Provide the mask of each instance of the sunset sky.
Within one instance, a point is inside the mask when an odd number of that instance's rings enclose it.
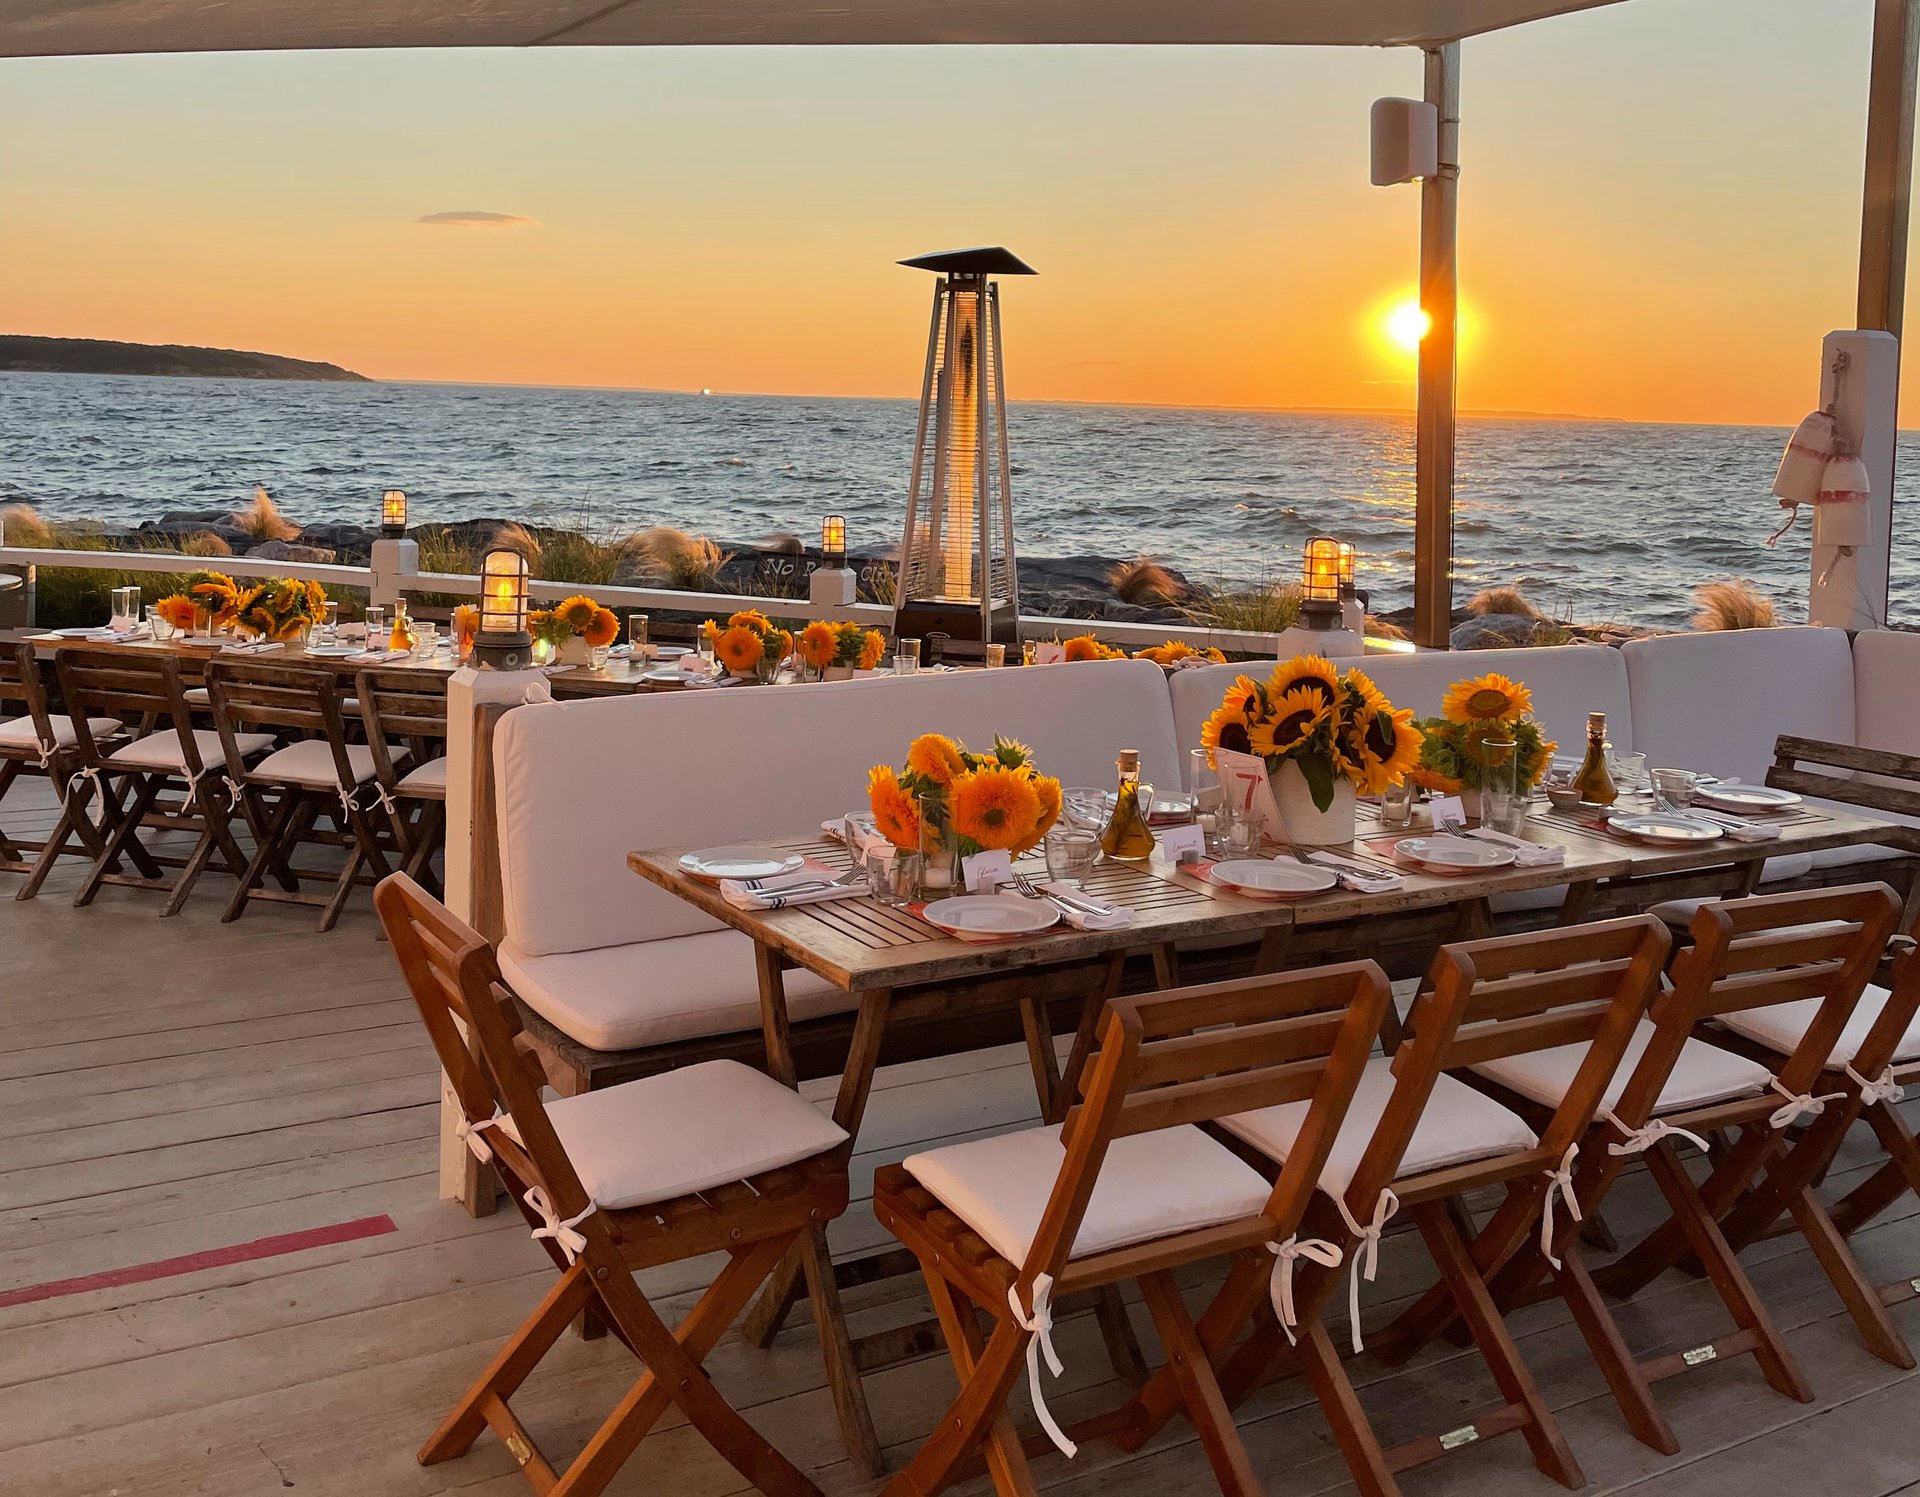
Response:
[[[1420,55],[1407,50],[930,49],[351,53],[0,62],[0,331],[243,347],[330,360],[382,378],[890,395],[917,393],[930,280],[891,262],[910,253],[1003,241],[1042,272],[1005,290],[1010,393],[1017,398],[1254,406],[1408,406],[1412,358],[1382,334],[1384,316],[1414,286],[1419,190],[1367,184],[1367,106],[1376,95],[1420,92]],[[1461,263],[1469,319],[1462,361],[1463,405],[1655,420],[1786,423],[1814,399],[1820,336],[1852,321],[1870,0],[1635,0],[1465,43]]]

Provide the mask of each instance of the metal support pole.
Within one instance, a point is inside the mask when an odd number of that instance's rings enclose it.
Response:
[[[1459,164],[1460,44],[1452,42],[1425,52],[1425,100],[1438,108],[1438,171],[1422,183],[1419,303],[1430,321],[1418,352],[1416,435],[1415,592],[1414,641],[1423,648],[1447,648],[1451,630],[1452,516],[1455,468],[1457,297],[1456,231]]]

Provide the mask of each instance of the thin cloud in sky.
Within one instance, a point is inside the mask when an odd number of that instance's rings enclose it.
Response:
[[[425,214],[416,220],[420,224],[440,226],[506,228],[537,225],[537,220],[523,215],[483,210],[450,210]]]

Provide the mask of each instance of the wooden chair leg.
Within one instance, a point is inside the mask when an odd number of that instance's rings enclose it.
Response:
[[[1716,1224],[1731,1210],[1780,1143],[1774,1132],[1763,1124],[1744,1133],[1731,1147],[1714,1155],[1712,1170],[1706,1181],[1696,1189],[1688,1176],[1687,1194],[1698,1210]],[[1595,1277],[1607,1292],[1626,1299],[1636,1294],[1661,1273],[1687,1259],[1693,1238],[1687,1222],[1678,1211]],[[1649,1168],[1659,1175],[1650,1150],[1647,1157]]]
[[[1894,1367],[1909,1371],[1916,1366],[1914,1355],[1894,1326],[1876,1287],[1870,1282],[1827,1213],[1810,1189],[1803,1187],[1789,1200],[1788,1209],[1819,1263],[1843,1301],[1869,1351]]]
[[[1677,1454],[1681,1445],[1655,1401],[1650,1384],[1593,1281],[1576,1241],[1563,1246],[1561,1268],[1553,1271],[1555,1282],[1614,1398],[1631,1433],[1644,1444],[1666,1455]]]
[[[1263,1249],[1236,1255],[1224,1283],[1198,1321],[1195,1329],[1228,1405],[1237,1408],[1263,1378],[1279,1350],[1277,1322],[1257,1318],[1268,1299],[1272,1259]],[[1115,1441],[1123,1451],[1133,1451],[1145,1444],[1182,1406],[1181,1391],[1170,1365],[1163,1363],[1140,1389],[1115,1432]],[[1244,1362],[1233,1352],[1234,1342],[1250,1322],[1253,1326]],[[1270,1330],[1275,1338],[1271,1347],[1262,1338]],[[1307,1303],[1303,1287],[1297,1290],[1301,1303]]]
[[[882,1497],[936,1497],[955,1479],[963,1462],[984,1442],[998,1420],[1005,1419],[1008,1394],[1022,1371],[1022,1360],[1029,1335],[1012,1318],[1000,1318],[988,1342],[975,1357],[973,1369],[953,1403],[913,1458],[883,1489]],[[1019,1497],[1029,1497],[1030,1491],[1015,1490]]]
[[[1162,1271],[1143,1275],[1140,1284],[1170,1365],[1181,1390],[1182,1398],[1224,1497],[1258,1497],[1262,1490],[1206,1354],[1197,1337],[1195,1327],[1172,1273]]]
[[[265,810],[256,787],[248,785],[242,790],[242,803],[246,819],[256,839],[255,851],[240,875],[237,886],[221,918],[223,923],[230,923],[242,914],[253,893],[263,882],[267,868],[280,859],[280,850],[298,798],[290,793],[283,794],[277,806],[270,812]]]
[[[109,870],[124,848],[136,839],[139,826],[159,793],[160,782],[157,776],[142,776],[132,800],[123,813],[121,822],[114,830],[76,892],[74,902],[76,907],[88,906],[97,894]]]
[[[1315,1316],[1300,1326],[1298,1345],[1302,1368],[1346,1462],[1358,1490],[1366,1497],[1398,1497],[1399,1489],[1383,1451],[1327,1331]]]
[[[924,1270],[928,1291],[963,1390],[973,1377],[985,1344],[974,1307],[959,1300],[937,1270]],[[990,1478],[1001,1497],[1038,1497],[1024,1448],[1011,1415],[1003,1408],[984,1436],[984,1454]]]
[[[1876,1218],[1909,1190],[1920,1196],[1920,1144],[1899,1113],[1883,1103],[1865,1109],[1863,1115],[1890,1159],[1830,1210],[1836,1229],[1848,1237]]]
[[[848,1335],[842,1303],[824,1228],[814,1228],[802,1233],[797,1244],[827,1373],[827,1378],[849,1458],[862,1475],[870,1479],[883,1475],[886,1467]]]
[[[68,841],[75,835],[77,823],[84,818],[85,803],[91,792],[84,788],[65,796],[54,828],[15,896],[16,900],[25,901],[36,897],[59,857],[64,855]],[[102,861],[108,855],[104,844],[96,855],[95,864],[104,868]],[[82,785],[91,786],[90,780]]]
[[[1541,1471],[1573,1490],[1585,1485],[1585,1478],[1505,1326],[1458,1230],[1440,1202],[1426,1202],[1412,1208],[1412,1215],[1441,1274],[1455,1294],[1457,1305],[1504,1399],[1524,1413],[1519,1428]]]

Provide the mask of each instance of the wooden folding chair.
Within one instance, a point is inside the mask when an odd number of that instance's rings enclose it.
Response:
[[[404,848],[397,827],[386,837],[371,813],[375,760],[370,746],[348,743],[334,673],[315,666],[244,659],[214,661],[208,666],[207,681],[217,732],[227,760],[227,782],[255,839],[255,851],[222,918],[235,921],[253,899],[320,907],[319,931],[332,930],[366,867],[376,880],[388,874],[387,850]],[[347,855],[327,894],[304,892],[300,881],[328,878],[295,868],[292,857],[301,842],[340,845]],[[251,764],[245,749],[249,728],[267,728],[294,736],[294,741]],[[323,817],[336,829],[330,834],[317,829]],[[265,887],[270,872],[280,887]]]
[[[220,735],[193,726],[176,657],[125,650],[65,649],[56,658],[56,672],[74,736],[75,767],[59,820],[19,897],[32,898],[71,840],[87,841],[81,830],[89,803],[97,793],[103,810],[99,851],[74,897],[76,906],[88,905],[106,883],[166,892],[162,916],[176,914],[217,852],[225,869],[238,875],[246,861],[230,834],[231,805],[216,780],[223,765]],[[195,845],[183,860],[144,842],[141,833],[194,833]],[[94,726],[105,720],[138,722],[142,728],[129,743],[97,733]],[[243,759],[265,751],[273,742],[268,734],[244,734],[234,744]],[[135,865],[133,874],[118,871],[123,858]],[[162,870],[179,870],[170,880]]]
[[[1915,1357],[1885,1312],[1892,1306],[1920,1295],[1920,1274],[1875,1286],[1843,1243],[1910,1190],[1920,1196],[1920,1145],[1894,1105],[1905,1097],[1904,1085],[1920,1081],[1920,960],[1911,938],[1896,936],[1891,987],[1868,986],[1829,1056],[1815,1088],[1825,1105],[1797,1139],[1767,1164],[1764,1181],[1748,1192],[1725,1220],[1723,1231],[1736,1250],[1777,1230],[1800,1230],[1842,1299],[1870,1351],[1898,1368],[1913,1369]],[[1793,1054],[1819,1011],[1817,999],[1722,1015],[1720,1022],[1743,1052],[1772,1058]],[[1888,1161],[1829,1211],[1813,1190],[1852,1126],[1864,1119],[1888,1153]]]
[[[603,1490],[671,1406],[749,1483],[779,1497],[818,1497],[814,1483],[754,1431],[715,1387],[700,1364],[799,1234],[844,1212],[848,1199],[846,1133],[779,1082],[736,1062],[716,1060],[545,1105],[540,1073],[488,944],[404,875],[393,875],[375,889],[376,908],[463,1113],[462,1134],[479,1158],[490,1160],[559,1274],[557,1282],[418,1453],[422,1465],[454,1459],[490,1426],[540,1494],[588,1497]],[[556,1469],[507,1402],[581,1311],[592,1311],[645,1369],[570,1465]],[[717,1277],[677,1328],[669,1330],[634,1279],[635,1271],[712,1253],[727,1255]]]
[[[1295,1261],[1331,1250],[1297,1238],[1296,1229],[1386,1011],[1389,988],[1379,967],[1365,961],[1306,973],[1222,983],[1109,1003],[1080,1096],[1063,1123],[934,1150],[876,1172],[875,1214],[918,1258],[962,1387],[950,1411],[886,1492],[932,1497],[979,1451],[1002,1497],[1035,1492],[1025,1449],[1005,1405],[1025,1359],[1037,1415],[1052,1442],[1071,1457],[1077,1437],[1119,1433],[1138,1407],[1063,1431],[1046,1408],[1039,1359],[1060,1373],[1051,1333],[1055,1298],[1138,1280],[1168,1356],[1169,1403],[1190,1415],[1223,1492],[1248,1495],[1260,1489],[1173,1275],[1184,1264],[1234,1254],[1234,1276],[1271,1295],[1290,1319]],[[1306,1114],[1298,1158],[1272,1183],[1194,1125],[1246,1108],[1295,1104]]]
[[[355,675],[355,693],[373,761],[375,793],[404,852],[403,872],[430,887],[437,887],[431,863],[444,844],[446,787],[447,676],[426,670],[367,669]]]
[[[1385,1224],[1407,1209],[1440,1275],[1429,1299],[1463,1318],[1503,1400],[1502,1405],[1458,1427],[1383,1450],[1317,1313],[1339,1280],[1330,1269],[1309,1269],[1302,1291],[1307,1327],[1294,1348],[1282,1327],[1263,1315],[1238,1348],[1233,1342],[1260,1308],[1243,1283],[1230,1282],[1200,1320],[1202,1343],[1219,1367],[1226,1395],[1236,1404],[1277,1371],[1297,1364],[1309,1380],[1362,1493],[1395,1494],[1397,1473],[1498,1434],[1519,1430],[1542,1471],[1572,1488],[1585,1479],[1490,1297],[1486,1278],[1528,1243],[1547,1239],[1570,1274],[1581,1271],[1561,1231],[1577,1211],[1568,1193],[1574,1163],[1604,1087],[1658,985],[1670,939],[1659,923],[1645,916],[1450,945],[1439,951],[1394,1056],[1370,1061],[1307,1218],[1307,1228],[1352,1256],[1348,1272],[1351,1348],[1362,1350],[1359,1283],[1373,1274]],[[1486,1060],[1576,1042],[1589,1050],[1572,1089],[1536,1134],[1519,1116],[1445,1072]],[[1297,1111],[1269,1109],[1223,1118],[1223,1128],[1267,1159],[1291,1169],[1299,1144]],[[1469,1192],[1498,1186],[1506,1193],[1485,1228],[1475,1235],[1462,1199]],[[1166,1409],[1165,1388],[1148,1387],[1142,1431],[1155,1427]],[[1380,1340],[1389,1355],[1401,1355],[1406,1329],[1397,1321]]]
[[[1722,1227],[1759,1174],[1782,1150],[1783,1129],[1842,1098],[1819,1090],[1821,1072],[1892,931],[1899,903],[1884,884],[1733,899],[1701,906],[1691,925],[1692,944],[1673,958],[1669,982],[1627,1053],[1627,1064],[1608,1088],[1603,1119],[1581,1160],[1574,1188],[1583,1213],[1592,1216],[1631,1157],[1642,1155],[1668,1206],[1670,1218],[1614,1263],[1592,1275],[1561,1276],[1560,1287],[1633,1434],[1653,1448],[1672,1454],[1679,1445],[1653,1397],[1652,1383],[1738,1355],[1752,1353],[1770,1387],[1803,1403],[1813,1396]],[[1735,1323],[1735,1332],[1675,1353],[1642,1358],[1632,1352],[1595,1284],[1613,1295],[1631,1295],[1669,1266],[1697,1261]],[[1707,1041],[1713,1020],[1800,1002],[1815,1005],[1814,1016],[1785,1062],[1769,1067]],[[1568,1049],[1476,1066],[1483,1081],[1536,1106],[1555,1105],[1580,1054]],[[1508,1306],[1525,1301],[1548,1270],[1538,1254],[1519,1254],[1493,1282],[1496,1299]],[[1697,1186],[1680,1159],[1675,1140],[1686,1137],[1701,1147],[1719,1129],[1738,1133],[1731,1145],[1715,1152],[1710,1175]],[[1822,1232],[1816,1253],[1845,1252],[1837,1237]],[[1419,1324],[1423,1336],[1442,1328],[1442,1317],[1428,1315]]]
[[[71,776],[78,770],[77,731],[66,715],[51,712],[42,672],[32,643],[24,641],[0,650],[0,804],[20,778],[45,778],[51,783],[57,802],[64,804]],[[33,869],[27,855],[42,852],[43,843],[12,837],[0,825],[0,871],[27,873]],[[63,848],[66,855],[98,856],[103,842],[91,818],[81,815],[73,825],[82,846]],[[95,737],[107,739],[123,732],[119,720],[102,717],[88,724]],[[24,885],[17,897],[30,897]]]

